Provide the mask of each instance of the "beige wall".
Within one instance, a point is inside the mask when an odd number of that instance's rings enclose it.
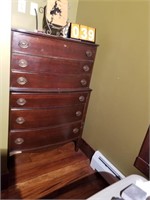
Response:
[[[150,8],[149,6],[150,2],[148,1],[124,0],[112,0],[108,1],[100,0],[79,0],[77,19],[78,23],[93,27],[96,27],[97,32],[96,33],[97,42],[100,46],[97,53],[91,84],[92,92],[85,125],[83,138],[93,147],[99,150],[117,167],[126,175],[137,172],[133,166],[135,158],[138,153],[150,121],[150,113],[149,106],[150,102],[149,95],[149,90],[148,86],[150,77],[149,70],[149,59],[148,55],[149,51],[148,36],[149,38],[148,28],[150,24],[148,20]]]
[[[3,7],[6,8],[7,8],[7,13],[5,9],[1,9],[0,15],[0,19],[6,19],[4,20],[0,20],[0,34],[1,32],[0,41],[0,138],[1,158],[1,167],[2,172],[6,172],[7,166],[7,156],[8,136],[8,117],[9,93],[9,83],[10,55],[10,37],[11,17],[11,1],[9,0],[5,0],[3,3]]]
[[[28,30],[34,31],[36,28],[36,23],[35,16],[30,15],[30,3],[33,2],[38,4],[38,8],[43,7],[46,5],[46,0],[26,0],[26,13],[22,13],[18,12],[18,0],[13,0],[12,5],[12,27],[15,28],[23,29]],[[38,12],[38,16],[39,24],[38,22],[39,30],[42,30],[42,20],[43,14],[42,14]]]
[[[38,8],[46,6],[47,0],[26,0],[26,13],[22,13],[18,12],[18,0],[13,0],[12,7],[12,27],[17,28],[19,28],[34,31],[36,29],[36,25],[35,16],[30,15],[30,6],[31,2],[37,3],[38,4]],[[68,18],[69,22],[75,22],[76,20],[76,16],[78,5],[78,0],[68,0]],[[39,29],[37,30],[42,30],[42,25],[43,13],[38,12],[38,18],[39,24],[38,22]]]

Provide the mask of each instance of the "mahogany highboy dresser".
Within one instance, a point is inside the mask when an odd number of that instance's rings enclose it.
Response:
[[[14,153],[17,151],[24,151],[37,149],[54,145],[61,144],[74,140],[76,149],[78,149],[83,129],[90,93],[91,89],[89,87],[96,51],[97,45],[91,43],[62,38],[39,33],[29,32],[13,29],[12,32],[11,55],[11,69],[10,92],[10,113],[9,152]]]

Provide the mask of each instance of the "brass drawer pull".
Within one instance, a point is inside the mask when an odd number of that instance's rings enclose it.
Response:
[[[28,66],[28,62],[24,59],[20,59],[18,63],[19,67],[20,67],[24,68]]]
[[[17,104],[21,106],[25,105],[26,104],[26,100],[24,98],[20,98],[17,100]]]
[[[21,145],[24,141],[24,139],[22,138],[17,138],[15,141],[15,142],[17,145]]]
[[[29,47],[29,45],[28,41],[24,40],[20,40],[22,41],[19,41],[18,45],[20,46],[18,47],[25,49]]]
[[[87,85],[87,81],[84,79],[83,79],[80,81],[82,86],[86,86]]]
[[[24,123],[25,121],[26,120],[22,117],[18,117],[16,120],[17,124],[21,124],[20,125]]]
[[[73,134],[74,132],[75,134],[79,132],[79,128],[74,128],[73,130]]]
[[[88,57],[92,57],[92,51],[91,50],[87,50],[86,53],[87,58]]]
[[[84,65],[83,68],[84,71],[87,72],[88,72],[90,68],[89,67],[88,65]]]
[[[85,101],[85,97],[84,96],[80,96],[79,99],[80,102],[84,102]]]
[[[24,77],[20,77],[17,79],[17,83],[20,85],[25,85],[27,83],[27,79]]]
[[[76,114],[77,117],[79,117],[83,114],[82,113],[81,111],[77,111]]]

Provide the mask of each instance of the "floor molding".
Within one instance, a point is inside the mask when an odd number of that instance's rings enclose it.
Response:
[[[83,139],[81,139],[80,148],[83,153],[91,160],[92,157],[95,152],[95,150]],[[118,181],[119,181],[119,179],[111,174],[107,172],[99,172],[99,173],[104,180],[110,185]]]
[[[83,151],[85,155],[91,160],[92,157],[95,152],[95,150],[83,139],[81,139],[80,144],[80,148],[82,151],[82,153]]]

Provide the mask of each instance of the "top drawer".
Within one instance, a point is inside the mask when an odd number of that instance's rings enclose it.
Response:
[[[13,31],[12,32],[12,52],[16,52],[41,56],[52,57],[57,57],[70,59],[85,60],[94,60],[96,52],[97,45],[92,44],[88,43],[88,44],[80,42],[73,41],[68,39],[63,39],[61,38],[44,35],[25,33]]]

